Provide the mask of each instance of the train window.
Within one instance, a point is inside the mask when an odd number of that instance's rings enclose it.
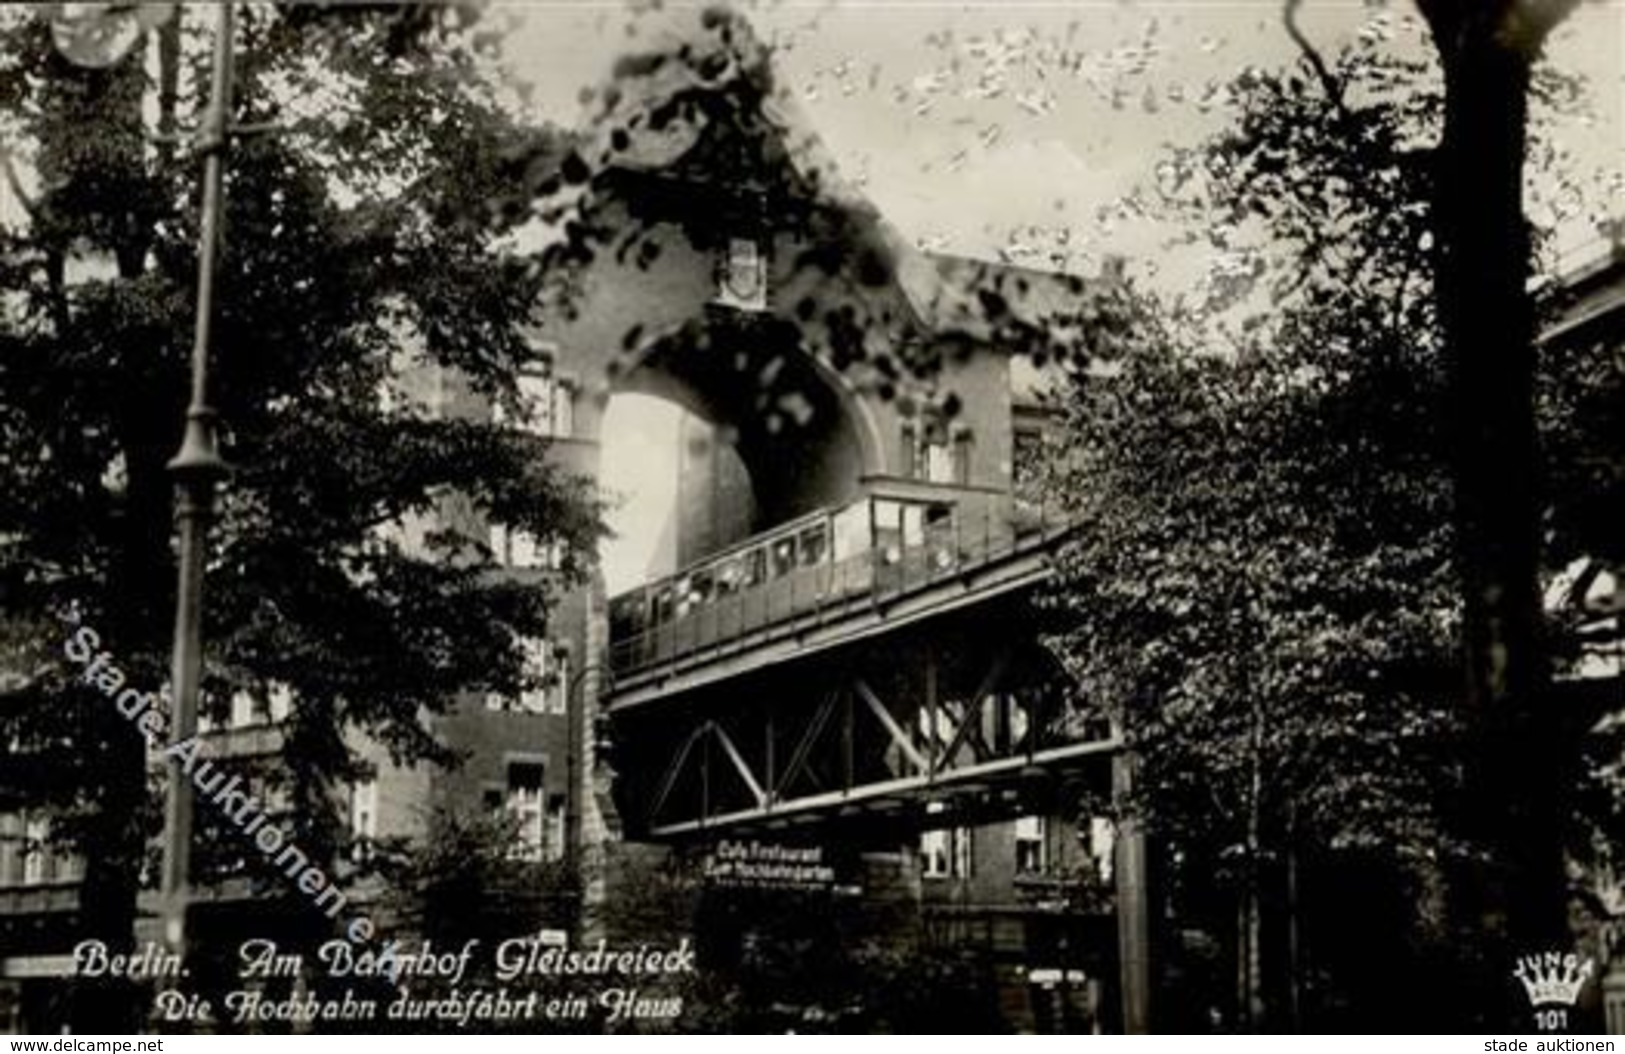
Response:
[[[907,547],[917,547],[923,544],[924,538],[924,507],[910,504],[902,507],[903,544]]]
[[[841,561],[864,552],[870,548],[869,525],[869,507],[867,503],[860,502],[839,511],[833,518],[833,556],[836,561]]]
[[[796,566],[795,541],[793,537],[778,540],[771,544],[772,560],[772,577],[776,578],[789,574]]]
[[[744,558],[745,564],[744,587],[749,588],[761,585],[766,581],[766,548],[758,547],[745,554]]]
[[[619,639],[624,639],[640,633],[644,627],[644,610],[645,594],[640,589],[638,592],[616,598],[611,603],[611,635]]]
[[[693,591],[691,577],[686,575],[675,580],[674,591],[675,617],[682,618],[691,612],[695,605],[695,597]]]
[[[651,622],[655,625],[660,625],[671,621],[673,614],[673,593],[671,584],[663,584],[655,589],[652,595],[651,608]]]
[[[955,547],[956,543],[953,510],[952,505],[933,505],[926,507],[924,528],[928,541],[931,562],[939,571],[951,567],[956,558]]]
[[[901,526],[902,508],[901,504],[893,501],[876,500],[873,505],[874,519],[874,547],[881,555],[885,562],[890,563],[896,562],[901,556],[902,533]]]
[[[829,537],[828,524],[820,522],[803,529],[799,535],[799,547],[802,566],[812,566],[824,562],[828,556],[828,545]]]
[[[720,598],[739,592],[745,586],[745,560],[743,556],[736,555],[719,562],[715,569],[715,595]]]
[[[692,577],[691,590],[691,596],[695,605],[702,606],[710,603],[713,597],[714,589],[714,568],[705,568],[694,573]]]
[[[890,563],[900,558],[902,550],[922,546],[925,538],[925,507],[918,504],[890,501],[876,501],[874,506],[875,514],[875,547],[881,551],[885,560]]]

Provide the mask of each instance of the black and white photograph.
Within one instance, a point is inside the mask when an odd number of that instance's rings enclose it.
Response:
[[[0,4],[0,1034],[125,1037],[136,1052],[175,1036],[746,1034],[1419,1035],[1458,1037],[1460,1050],[1615,1050],[1625,1016],[1625,0],[444,0],[106,0]]]

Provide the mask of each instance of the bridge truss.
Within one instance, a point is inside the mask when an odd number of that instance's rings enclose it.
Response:
[[[836,819],[890,820],[909,828],[956,821],[976,810],[1018,811],[1033,794],[1095,761],[1096,772],[1118,745],[1101,720],[1079,705],[1053,658],[1041,646],[1020,601],[1007,599],[870,637],[796,661],[776,665],[646,707],[611,708],[617,727],[617,782],[623,819],[637,836],[666,840],[749,830],[778,830]]]

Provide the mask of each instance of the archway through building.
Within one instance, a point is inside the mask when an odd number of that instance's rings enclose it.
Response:
[[[613,595],[655,579],[748,537],[760,520],[751,476],[738,450],[734,430],[711,421],[669,398],[634,391],[614,394],[605,408],[601,432],[600,486],[611,504],[607,519],[612,536],[601,545],[600,556],[607,591]]]
[[[760,533],[816,511],[836,509],[860,496],[865,476],[876,471],[881,457],[878,438],[859,400],[842,379],[800,348],[795,330],[765,321],[714,317],[649,342],[616,374],[598,430],[600,483],[613,504],[609,519],[612,536],[600,553],[610,596],[672,573]]]

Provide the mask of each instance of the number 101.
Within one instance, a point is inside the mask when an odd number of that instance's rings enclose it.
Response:
[[[1553,1008],[1544,1010],[1538,1010],[1533,1013],[1538,1031],[1547,1032],[1553,1032],[1568,1029],[1568,1010],[1564,1008]]]

